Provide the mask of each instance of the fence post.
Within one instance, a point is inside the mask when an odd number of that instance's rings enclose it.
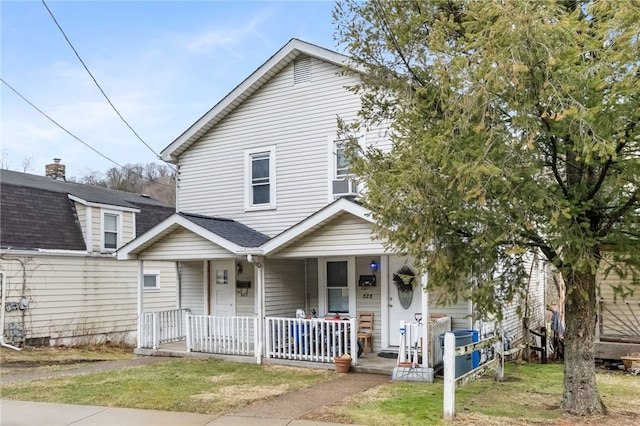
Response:
[[[455,413],[455,345],[455,334],[446,331],[444,339],[444,352],[443,356],[444,370],[444,387],[443,404],[444,420],[453,420]]]
[[[158,349],[159,345],[160,332],[160,328],[159,313],[157,312],[153,312],[152,330],[153,345],[152,343],[153,349]]]
[[[357,327],[357,320],[354,318],[349,319],[350,329],[350,347],[352,348],[351,352],[352,360],[352,365],[358,365],[358,350]]]

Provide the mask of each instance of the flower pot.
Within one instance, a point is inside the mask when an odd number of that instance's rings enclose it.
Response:
[[[336,372],[341,373],[348,373],[350,368],[350,365],[352,360],[349,356],[349,358],[335,357],[334,359],[336,370]]]

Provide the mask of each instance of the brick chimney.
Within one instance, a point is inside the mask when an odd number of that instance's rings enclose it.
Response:
[[[61,158],[53,158],[54,163],[49,164],[45,165],[45,175],[55,180],[66,180],[65,171],[65,164],[60,164]]]

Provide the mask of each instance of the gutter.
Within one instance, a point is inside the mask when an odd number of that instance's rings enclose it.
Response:
[[[16,347],[9,344],[4,341],[5,308],[6,292],[6,274],[4,271],[0,271],[1,277],[2,275],[1,282],[1,289],[2,293],[1,297],[0,316],[0,346],[5,347],[19,351],[22,349]]]

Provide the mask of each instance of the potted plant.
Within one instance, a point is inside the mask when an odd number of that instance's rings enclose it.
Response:
[[[338,357],[334,357],[335,367],[336,365],[336,371],[339,373],[348,373],[351,365],[352,357],[348,353]]]

